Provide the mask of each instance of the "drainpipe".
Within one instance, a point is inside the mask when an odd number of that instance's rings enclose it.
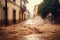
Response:
[[[5,26],[9,25],[8,24],[7,15],[7,0],[5,0]]]

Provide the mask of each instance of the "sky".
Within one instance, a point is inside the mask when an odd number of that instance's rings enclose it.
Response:
[[[34,13],[33,14],[34,6],[39,4],[44,0],[28,0],[29,3],[27,4],[27,8],[29,11],[31,15],[32,17]]]

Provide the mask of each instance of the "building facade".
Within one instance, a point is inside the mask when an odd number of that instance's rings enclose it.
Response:
[[[21,8],[21,4],[24,5],[21,3],[19,3],[23,0],[0,0],[0,5],[1,3],[0,8],[0,15],[1,13],[0,18],[0,24],[3,25],[7,25],[5,26],[14,24],[19,23],[23,20],[20,20],[24,17],[20,14],[22,14],[21,10],[20,6]]]
[[[14,24],[19,22],[19,13],[20,15],[19,11],[20,13],[20,8],[18,4],[17,5],[18,1],[17,0],[11,1],[13,0],[9,1],[8,0],[7,6],[7,10],[8,16],[7,14],[8,18],[7,16],[8,20],[8,23],[11,24],[13,23]],[[15,2],[15,3],[14,4],[14,2]]]
[[[21,8],[20,17],[20,22],[25,21],[25,18],[24,14],[27,9],[26,8],[26,4],[29,2],[26,0],[21,0],[20,3],[20,10]],[[22,16],[21,17],[21,15],[22,15]]]
[[[26,20],[28,20],[30,18],[30,14],[29,10],[26,10],[23,15],[24,15],[23,19]]]
[[[34,10],[34,16],[36,17],[38,14],[38,5],[35,5]]]

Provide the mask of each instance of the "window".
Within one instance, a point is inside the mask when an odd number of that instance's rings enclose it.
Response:
[[[16,2],[16,0],[12,0],[15,2]]]

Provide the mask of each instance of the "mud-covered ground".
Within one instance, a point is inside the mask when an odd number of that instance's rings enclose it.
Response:
[[[13,25],[6,27],[0,27],[0,40],[60,40],[60,25],[52,24],[48,23],[44,23],[40,17],[35,17],[37,18],[30,19],[19,24]]]

